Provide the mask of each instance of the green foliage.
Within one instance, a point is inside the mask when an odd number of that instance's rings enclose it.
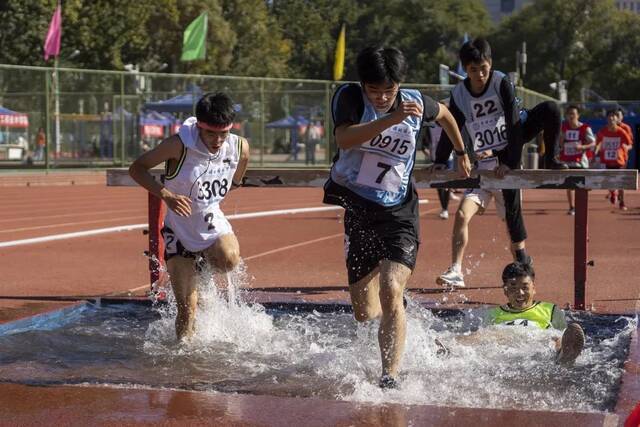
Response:
[[[288,77],[301,77],[317,79],[331,79],[336,41],[342,22],[346,23],[346,31],[347,49],[345,60],[345,69],[348,73],[350,66],[355,60],[353,53],[351,35],[353,24],[361,12],[357,2],[349,0],[272,0],[270,10],[275,17],[284,37],[291,42],[291,55],[288,62],[289,72]]]
[[[331,79],[336,39],[341,25],[346,23],[345,79],[356,80],[355,59],[360,49],[372,44],[396,46],[404,52],[410,63],[408,81],[426,83],[437,81],[438,63],[457,66],[457,54],[465,31],[471,37],[488,36],[493,48],[494,67],[507,72],[515,69],[515,54],[523,41],[527,42],[528,64],[524,83],[528,88],[555,95],[548,86],[552,81],[567,80],[571,99],[578,99],[582,87],[592,88],[607,98],[629,98],[640,92],[640,33],[640,15],[616,10],[613,0],[536,0],[493,28],[482,0],[99,0],[64,0],[62,44],[60,66],[100,69],[122,69],[127,64],[137,64],[142,71],[327,79]],[[57,0],[0,1],[0,46],[0,64],[46,65],[43,58],[43,42]],[[207,60],[180,62],[183,30],[203,11],[208,11]]]
[[[606,97],[625,97],[625,92],[617,82],[634,79],[634,70],[629,69],[630,64],[637,61],[638,37],[634,31],[640,24],[639,16],[617,11],[611,0],[537,0],[516,14],[505,20],[490,38],[494,52],[494,65],[503,70],[513,70],[515,66],[515,52],[525,40],[527,44],[528,62],[524,85],[537,91],[554,95],[548,84],[561,80],[567,80],[570,99],[579,99],[581,87],[592,87]]]

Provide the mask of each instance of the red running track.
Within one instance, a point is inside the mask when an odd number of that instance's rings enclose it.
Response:
[[[143,294],[148,284],[147,260],[142,256],[148,242],[140,229],[16,246],[0,247],[0,296],[89,296],[127,293],[130,289]],[[343,258],[341,211],[323,212],[233,220],[232,224],[240,241],[242,254],[252,278],[248,286],[254,288],[293,287],[346,287],[346,275]],[[30,187],[0,187],[0,243],[46,236],[147,222],[147,196],[141,188],[85,186]],[[510,261],[505,228],[492,209],[472,221],[464,268],[469,270],[466,290],[450,294],[441,293],[433,279],[450,264],[450,238],[453,220],[443,221],[437,217],[439,209],[435,190],[421,191],[421,197],[430,201],[421,206],[421,245],[417,268],[409,283],[411,288],[427,288],[426,298],[443,303],[470,301],[492,303],[502,302],[499,278],[502,267]],[[604,199],[602,191],[593,191],[590,197],[590,258],[596,263],[588,271],[587,304],[602,312],[635,312],[640,296],[640,284],[637,279],[637,263],[640,258],[640,195],[636,192],[627,192],[628,212],[618,212]],[[536,262],[538,298],[564,304],[573,300],[573,217],[566,215],[565,191],[526,191],[524,205],[525,220],[529,232],[528,249]],[[232,192],[223,205],[226,214],[321,206],[321,190],[313,188],[247,188]],[[322,293],[310,295],[303,292],[297,298],[310,300],[347,297],[345,292]],[[452,203],[450,210],[452,214],[458,203]]]

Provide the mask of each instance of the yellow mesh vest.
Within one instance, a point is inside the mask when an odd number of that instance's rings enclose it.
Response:
[[[527,309],[518,312],[505,310],[500,306],[489,311],[490,324],[522,324],[524,321],[536,323],[540,328],[545,329],[552,326],[552,318],[555,305],[547,302],[535,302],[534,305]]]

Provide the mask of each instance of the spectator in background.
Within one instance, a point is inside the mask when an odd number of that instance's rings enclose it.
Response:
[[[566,163],[572,169],[585,169],[589,167],[589,159],[587,153],[591,150],[595,148],[595,138],[592,130],[589,125],[579,121],[579,108],[574,105],[569,105],[566,109],[565,116],[566,120],[562,124],[561,131],[560,160]],[[572,190],[567,189],[567,197],[569,204],[568,215],[575,215],[574,199]]]
[[[41,126],[36,134],[35,141],[35,160],[40,161],[44,160],[44,155],[46,144],[46,135],[43,128]]]
[[[598,155],[602,164],[608,169],[625,169],[628,158],[628,153],[632,146],[632,143],[628,133],[618,125],[618,115],[616,110],[610,110],[607,114],[607,126],[601,129],[598,133],[596,139],[596,155]],[[618,198],[620,210],[626,211],[627,209],[624,200],[624,190],[619,190],[610,190],[609,195],[609,199],[614,206]]]
[[[310,164],[315,165],[315,156],[316,148],[317,144],[319,144],[322,137],[322,128],[319,122],[310,122],[305,146],[306,150],[305,154],[305,164]]]

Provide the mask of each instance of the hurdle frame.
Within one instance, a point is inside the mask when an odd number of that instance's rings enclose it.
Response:
[[[469,178],[461,178],[456,171],[417,169],[413,171],[417,188],[446,188],[469,189],[480,188],[490,190],[515,189],[538,189],[575,190],[574,245],[574,309],[584,310],[586,302],[587,267],[592,264],[588,259],[588,221],[589,191],[597,189],[615,189],[638,190],[638,171],[633,169],[613,170],[592,169],[576,170],[511,170],[502,178],[498,178],[493,171],[473,171]],[[321,168],[260,169],[254,168],[248,170],[243,181],[244,187],[322,187],[328,178],[329,169]],[[148,235],[149,243],[149,265],[151,286],[159,280],[162,267],[164,247],[161,232],[165,208],[161,200],[149,192],[148,199],[149,225]],[[137,185],[130,177],[127,169],[108,169],[107,174],[107,186],[132,186]],[[152,169],[154,179],[161,180],[163,169]]]

